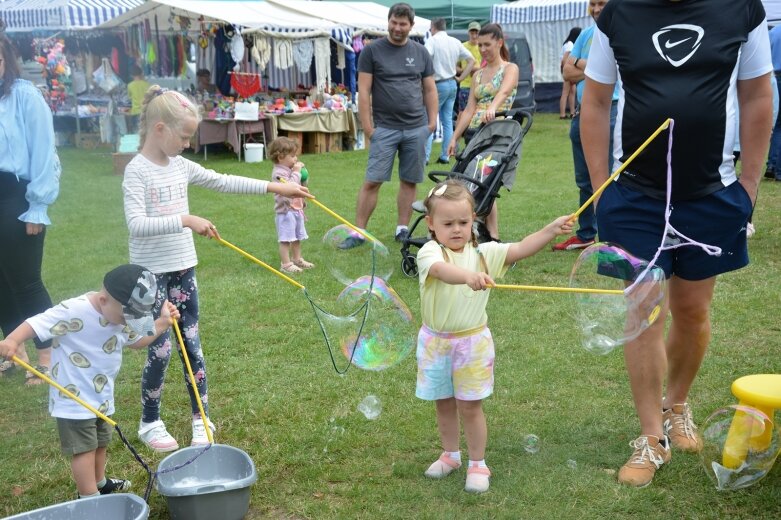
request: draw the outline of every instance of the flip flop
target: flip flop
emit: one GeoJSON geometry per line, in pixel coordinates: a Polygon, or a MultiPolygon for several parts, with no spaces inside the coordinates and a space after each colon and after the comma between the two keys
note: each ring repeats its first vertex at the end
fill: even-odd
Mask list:
{"type": "Polygon", "coordinates": [[[293,262],[289,262],[281,265],[281,270],[286,273],[289,274],[296,274],[302,272],[302,269],[294,263],[293,262]]]}

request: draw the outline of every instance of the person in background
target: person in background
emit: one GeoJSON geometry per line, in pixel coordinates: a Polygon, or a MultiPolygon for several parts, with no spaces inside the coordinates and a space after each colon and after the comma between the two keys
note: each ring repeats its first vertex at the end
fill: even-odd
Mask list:
{"type": "MultiPolygon", "coordinates": [[[[51,224],[46,210],[58,197],[61,168],[56,152],[52,113],[41,93],[31,82],[21,79],[16,53],[12,43],[4,34],[0,33],[0,140],[0,328],[6,337],[28,317],[44,311],[53,305],[41,277],[41,273],[46,227],[51,224]]],[[[49,374],[51,341],[41,341],[36,338],[35,343],[38,353],[37,371],[49,374]]],[[[8,374],[16,367],[11,361],[4,361],[0,366],[0,376],[8,374]]],[[[39,384],[43,382],[28,372],[26,376],[26,384],[39,384]]],[[[25,363],[29,360],[23,348],[18,355],[25,363]]]]}
{"type": "Polygon", "coordinates": [[[129,96],[131,103],[131,109],[129,113],[131,117],[131,127],[133,132],[138,132],[138,123],[141,112],[144,96],[151,85],[145,80],[143,70],[137,65],[131,66],[131,74],[133,79],[127,86],[129,96]]]}
{"type": "MultiPolygon", "coordinates": [[[[388,15],[388,36],[376,40],[362,50],[358,61],[359,109],[360,120],[370,147],[365,179],[358,193],[356,208],[356,225],[365,229],[376,206],[380,187],[391,179],[395,158],[398,154],[400,184],[397,199],[397,224],[395,232],[395,241],[403,241],[409,234],[408,226],[416,193],[416,186],[423,181],[426,141],[436,126],[438,104],[432,59],[425,47],[409,38],[414,22],[415,10],[407,3],[397,3],[390,7],[388,15]]],[[[366,239],[352,235],[341,245],[345,250],[362,245],[366,239]]]]}
{"type": "MultiPolygon", "coordinates": [[[[559,105],[560,111],[560,120],[567,119],[566,109],[569,105],[569,117],[574,118],[576,101],[576,84],[563,79],[562,92],[559,105]]],[[[570,31],[562,46],[560,57],[560,69],[563,75],[564,66],[567,61],[572,50],[575,42],[581,31],[581,27],[573,27],[570,31]]]]}
{"type": "MultiPolygon", "coordinates": [[[[584,71],[586,67],[592,42],[595,25],[582,30],[576,40],[570,55],[563,68],[563,79],[576,84],[577,101],[579,106],[582,100],[585,84],[585,76],[584,71]]],[[[593,194],[588,167],[585,159],[581,137],[583,132],[578,111],[577,109],[571,122],[569,135],[572,146],[575,182],[579,192],[579,206],[583,205],[593,194]]],[[[597,234],[596,220],[593,203],[581,212],[578,218],[578,229],[575,235],[564,241],[556,244],[552,247],[553,251],[569,251],[582,249],[594,244],[597,234]]],[[[612,137],[616,119],[620,87],[617,82],[612,99],[610,125],[611,131],[609,149],[612,150],[612,137]]],[[[608,0],[589,0],[588,11],[592,18],[597,21],[608,0]]],[[[612,171],[612,154],[608,153],[608,168],[612,171]]]]}
{"type": "MultiPolygon", "coordinates": [[[[468,102],[472,81],[472,77],[477,69],[482,67],[482,61],[477,40],[481,26],[478,22],[474,21],[468,25],[468,30],[469,40],[462,45],[470,52],[475,61],[475,65],[471,73],[464,78],[460,83],[457,98],[457,109],[458,113],[464,110],[468,102]]],[[[457,63],[457,73],[460,77],[467,63],[464,59],[457,63]]]]}
{"type": "MultiPolygon", "coordinates": [[[[435,161],[439,164],[449,164],[449,158],[446,153],[446,147],[449,142],[453,132],[453,109],[459,82],[470,76],[472,70],[475,64],[475,59],[466,47],[457,39],[448,35],[446,31],[446,22],[444,18],[437,18],[431,21],[431,37],[426,41],[425,46],[433,60],[435,83],[438,97],[439,113],[439,120],[443,130],[442,147],[439,158],[435,161]],[[459,60],[466,61],[466,67],[456,76],[457,64],[459,60]]],[[[428,164],[434,136],[432,132],[427,141],[426,148],[426,163],[428,164]]]]}
{"type": "Polygon", "coordinates": [[[197,86],[196,84],[196,92],[202,94],[207,94],[212,95],[216,94],[217,90],[217,86],[211,83],[211,73],[209,69],[201,68],[196,73],[197,86]]]}
{"type": "MultiPolygon", "coordinates": [[[[467,143],[481,125],[494,120],[497,112],[510,110],[517,92],[519,72],[518,66],[510,61],[509,50],[505,44],[503,33],[500,25],[492,23],[482,27],[478,34],[478,43],[481,55],[485,62],[484,66],[474,74],[471,92],[467,106],[459,115],[456,128],[447,148],[448,157],[457,153],[458,140],[463,134],[467,143]]],[[[497,241],[499,237],[498,209],[495,201],[485,221],[486,228],[492,240],[497,241]]]]}
{"type": "MultiPolygon", "coordinates": [[[[772,132],[766,170],[763,177],[772,180],[781,181],[781,116],[777,116],[774,120],[774,127],[772,132]]],[[[769,32],[771,51],[771,56],[776,82],[776,95],[781,95],[781,62],[781,25],[776,25],[769,32]]]]}
{"type": "MultiPolygon", "coordinates": [[[[303,198],[275,194],[275,222],[277,231],[282,271],[289,274],[295,274],[314,267],[313,263],[309,262],[302,257],[302,241],[308,239],[305,223],[306,219],[304,212],[305,203],[303,198]]],[[[282,182],[300,185],[304,185],[302,171],[305,167],[303,163],[298,160],[298,144],[295,140],[282,136],[277,138],[269,144],[268,156],[274,164],[272,171],[272,181],[282,182]]]]}

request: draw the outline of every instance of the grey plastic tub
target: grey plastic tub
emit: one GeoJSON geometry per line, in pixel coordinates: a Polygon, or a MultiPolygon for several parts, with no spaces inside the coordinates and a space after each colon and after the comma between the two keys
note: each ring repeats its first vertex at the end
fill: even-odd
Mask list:
{"type": "MultiPolygon", "coordinates": [[[[253,460],[242,450],[226,445],[214,444],[191,463],[175,471],[158,475],[156,487],[160,494],[166,497],[170,518],[176,520],[237,520],[242,518],[248,513],[250,497],[250,486],[258,479],[253,460]]],[[[157,471],[163,471],[177,466],[196,456],[204,448],[200,447],[187,447],[173,453],[161,461],[157,471]]]]}
{"type": "Polygon", "coordinates": [[[80,499],[46,507],[9,517],[5,520],[138,520],[147,520],[149,513],[149,508],[142,498],[133,494],[112,494],[80,499]]]}

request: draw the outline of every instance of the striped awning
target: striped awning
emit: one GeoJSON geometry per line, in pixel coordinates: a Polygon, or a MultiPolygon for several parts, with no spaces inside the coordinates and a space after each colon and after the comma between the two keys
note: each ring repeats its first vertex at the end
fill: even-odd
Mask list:
{"type": "Polygon", "coordinates": [[[491,21],[503,24],[512,24],[542,22],[576,19],[587,16],[588,0],[519,0],[519,1],[502,4],[492,5],[491,21]]]}
{"type": "Polygon", "coordinates": [[[0,4],[0,16],[6,23],[8,32],[17,32],[49,30],[87,29],[95,27],[119,15],[144,3],[144,0],[8,0],[0,4]]]}

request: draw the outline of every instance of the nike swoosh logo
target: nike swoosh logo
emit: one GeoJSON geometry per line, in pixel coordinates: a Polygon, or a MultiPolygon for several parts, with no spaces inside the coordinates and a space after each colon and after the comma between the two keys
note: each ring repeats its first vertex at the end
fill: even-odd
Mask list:
{"type": "Polygon", "coordinates": [[[690,37],[685,39],[674,42],[669,41],[665,42],[665,48],[668,49],[672,48],[681,44],[691,39],[693,37],[690,37]]]}

